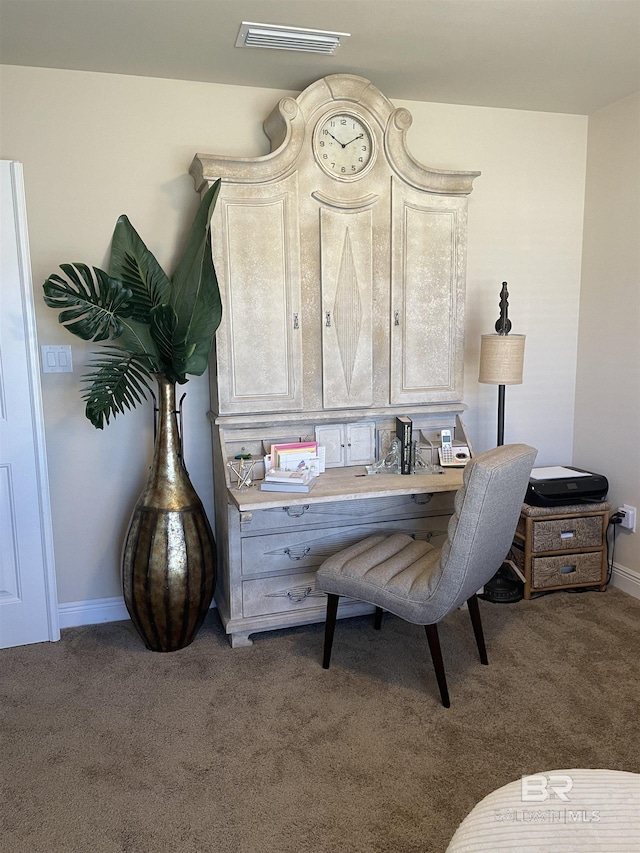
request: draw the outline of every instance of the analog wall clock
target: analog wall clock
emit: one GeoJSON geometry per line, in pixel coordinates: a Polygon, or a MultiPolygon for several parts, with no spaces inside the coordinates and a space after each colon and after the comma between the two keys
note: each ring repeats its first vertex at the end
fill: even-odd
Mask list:
{"type": "Polygon", "coordinates": [[[374,161],[374,137],[370,128],[362,118],[351,113],[341,112],[322,118],[317,124],[313,140],[313,152],[320,166],[330,175],[341,180],[347,180],[359,177],[369,169],[374,161]]]}

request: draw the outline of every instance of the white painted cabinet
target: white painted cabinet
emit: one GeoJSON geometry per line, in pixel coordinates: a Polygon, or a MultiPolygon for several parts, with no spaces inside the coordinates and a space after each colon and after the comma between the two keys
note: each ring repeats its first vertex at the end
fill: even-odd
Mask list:
{"type": "MultiPolygon", "coordinates": [[[[219,177],[223,181],[212,224],[213,253],[222,295],[223,316],[210,366],[219,580],[216,598],[227,632],[247,639],[251,631],[322,618],[322,604],[308,591],[321,555],[306,540],[280,541],[291,515],[287,493],[263,518],[279,519],[272,532],[248,543],[259,514],[242,510],[230,489],[227,461],[240,451],[260,458],[272,440],[310,439],[318,432],[328,450],[329,464],[347,472],[343,485],[349,500],[317,498],[320,482],[297,511],[309,519],[308,509],[322,503],[311,523],[341,528],[336,546],[381,525],[381,503],[369,506],[364,519],[353,525],[353,504],[364,504],[352,478],[362,475],[380,438],[395,433],[395,416],[411,415],[417,431],[452,427],[462,410],[467,196],[478,173],[427,169],[410,154],[405,137],[412,121],[408,110],[396,107],[366,79],[339,73],[315,82],[296,98],[284,97],[264,123],[272,151],[263,157],[247,158],[197,154],[190,169],[200,193],[219,177]],[[285,554],[283,565],[263,573],[273,554],[285,554]]],[[[394,504],[393,515],[383,522],[405,524],[407,507],[394,504]]],[[[385,490],[407,489],[407,477],[400,477],[396,487],[387,479],[385,490]]],[[[437,525],[446,527],[447,509],[440,508],[437,525]]]]}
{"type": "Polygon", "coordinates": [[[359,423],[322,425],[315,428],[315,435],[318,443],[325,448],[325,467],[342,467],[368,464],[374,461],[376,444],[376,424],[372,421],[359,423]]]}

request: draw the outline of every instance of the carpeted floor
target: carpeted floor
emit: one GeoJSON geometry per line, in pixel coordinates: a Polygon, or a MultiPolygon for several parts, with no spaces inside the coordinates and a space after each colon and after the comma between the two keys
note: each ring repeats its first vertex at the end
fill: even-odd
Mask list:
{"type": "Polygon", "coordinates": [[[480,666],[467,611],[458,611],[439,627],[453,707],[441,707],[423,629],[387,616],[381,633],[373,631],[370,617],[339,621],[330,671],[321,670],[322,624],[256,635],[253,648],[231,650],[214,611],[191,647],[166,655],[146,651],[129,622],[65,630],[61,642],[0,651],[2,740],[0,765],[3,799],[0,849],[6,853],[284,853],[441,853],[465,814],[488,792],[524,774],[560,768],[595,767],[640,771],[640,744],[637,731],[640,697],[640,602],[612,588],[603,594],[555,594],[514,605],[480,603],[491,666],[480,666]]]}

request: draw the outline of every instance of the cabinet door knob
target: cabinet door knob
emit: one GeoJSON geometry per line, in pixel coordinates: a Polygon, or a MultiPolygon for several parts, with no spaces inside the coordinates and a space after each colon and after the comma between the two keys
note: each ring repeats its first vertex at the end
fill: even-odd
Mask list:
{"type": "Polygon", "coordinates": [[[331,314],[329,311],[325,312],[325,325],[327,328],[331,327],[331,314]]]}
{"type": "Polygon", "coordinates": [[[399,311],[395,310],[397,311],[394,311],[394,324],[395,326],[399,326],[400,325],[399,318],[399,311]]]}
{"type": "Polygon", "coordinates": [[[298,330],[299,326],[299,317],[298,313],[294,313],[293,316],[293,328],[298,330]]]}

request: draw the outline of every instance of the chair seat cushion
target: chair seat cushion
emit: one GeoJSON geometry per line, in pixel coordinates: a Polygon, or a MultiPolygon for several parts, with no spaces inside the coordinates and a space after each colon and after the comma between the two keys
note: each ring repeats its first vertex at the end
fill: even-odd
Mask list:
{"type": "Polygon", "coordinates": [[[371,536],[333,555],[323,562],[316,574],[316,588],[321,591],[347,596],[372,603],[410,622],[418,624],[430,624],[442,618],[438,611],[430,614],[428,604],[436,589],[441,574],[440,565],[440,551],[424,540],[415,540],[407,534],[398,533],[389,536],[379,535],[371,536]]]}

